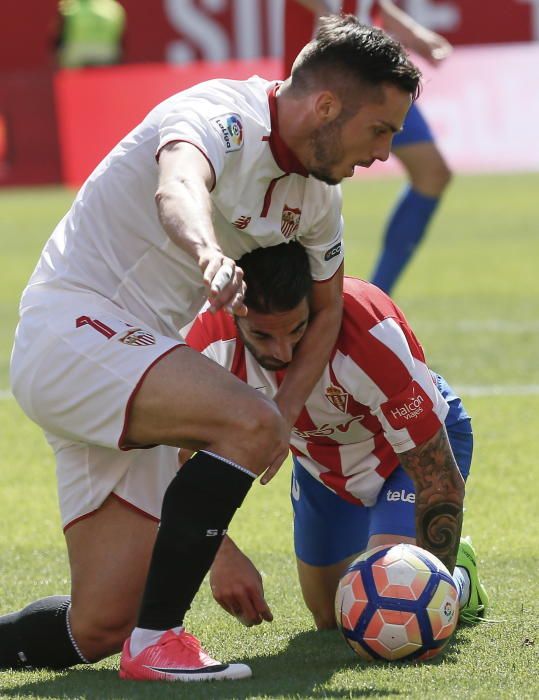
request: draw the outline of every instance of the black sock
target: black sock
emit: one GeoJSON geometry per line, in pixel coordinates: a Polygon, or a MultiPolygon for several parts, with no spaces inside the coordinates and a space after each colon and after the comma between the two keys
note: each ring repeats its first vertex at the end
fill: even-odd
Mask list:
{"type": "Polygon", "coordinates": [[[163,502],[160,527],[154,548],[137,627],[156,630],[165,630],[182,625],[184,616],[212,563],[233,515],[243,501],[253,482],[253,475],[237,466],[207,452],[199,452],[183,465],[167,489],[163,502]]]}
{"type": "Polygon", "coordinates": [[[67,615],[71,600],[69,596],[52,596],[33,602],[20,611],[0,617],[0,669],[44,668],[61,669],[77,664],[88,663],[76,648],[70,632],[67,615]]]}

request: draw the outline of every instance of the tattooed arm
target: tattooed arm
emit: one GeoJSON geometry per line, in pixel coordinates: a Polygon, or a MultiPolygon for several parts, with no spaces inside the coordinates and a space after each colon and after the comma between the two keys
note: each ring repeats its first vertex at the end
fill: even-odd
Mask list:
{"type": "Polygon", "coordinates": [[[415,506],[416,510],[416,545],[429,551],[440,559],[452,574],[455,566],[457,551],[459,545],[463,514],[464,482],[454,458],[444,426],[430,440],[400,455],[401,464],[414,483],[416,494],[415,506]]]}

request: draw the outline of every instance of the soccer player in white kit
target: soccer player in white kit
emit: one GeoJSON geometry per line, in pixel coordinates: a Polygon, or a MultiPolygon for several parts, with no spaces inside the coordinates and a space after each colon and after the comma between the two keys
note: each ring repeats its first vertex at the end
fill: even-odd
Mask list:
{"type": "MultiPolygon", "coordinates": [[[[392,153],[401,163],[407,175],[408,182],[395,203],[386,223],[381,250],[370,277],[374,284],[390,294],[405,268],[423,240],[451,179],[451,170],[422,111],[415,103],[408,112],[403,131],[393,140],[392,153]]],[[[285,7],[285,66],[292,63],[304,44],[310,40],[316,16],[338,13],[353,13],[361,22],[381,27],[434,67],[438,66],[450,56],[452,48],[445,38],[418,23],[391,0],[287,0],[285,7]]]]}
{"type": "MultiPolygon", "coordinates": [[[[336,627],[334,602],[338,581],[351,561],[365,549],[404,542],[422,546],[440,558],[452,573],[460,596],[460,621],[473,622],[482,617],[489,599],[478,577],[473,545],[460,537],[464,483],[471,465],[473,439],[469,415],[444,378],[428,369],[422,348],[399,308],[377,286],[346,276],[343,291],[343,318],[339,334],[328,362],[292,430],[293,472],[291,494],[294,513],[294,542],[301,590],[318,628],[336,627]]],[[[185,336],[188,343],[270,398],[277,391],[308,324],[311,281],[308,257],[300,244],[293,243],[253,251],[239,259],[248,286],[245,301],[250,313],[244,318],[202,311],[185,336]]],[[[228,536],[219,550],[210,575],[213,595],[226,610],[250,625],[271,619],[271,612],[265,600],[261,576],[228,536]]]]}
{"type": "Polygon", "coordinates": [[[361,166],[384,160],[417,92],[420,75],[398,44],[381,31],[367,29],[351,18],[334,18],[323,24],[290,78],[282,84],[254,78],[244,82],[218,80],[196,85],[159,105],[96,167],[46,245],[23,297],[11,368],[13,393],[27,414],[41,426],[56,454],[60,505],[71,567],[72,595],[41,600],[0,620],[0,667],[63,667],[102,658],[123,648],[119,675],[138,680],[198,680],[248,677],[251,669],[242,664],[219,664],[183,628],[183,618],[213,560],[232,517],[258,474],[266,484],[285,458],[290,430],[328,357],[340,325],[343,246],[339,182],[361,166]],[[313,277],[312,320],[281,389],[271,401],[183,344],[179,329],[194,317],[207,296],[213,308],[244,313],[242,273],[233,260],[253,248],[271,246],[296,238],[308,252],[313,277]],[[199,450],[176,474],[178,447],[199,450]]]}

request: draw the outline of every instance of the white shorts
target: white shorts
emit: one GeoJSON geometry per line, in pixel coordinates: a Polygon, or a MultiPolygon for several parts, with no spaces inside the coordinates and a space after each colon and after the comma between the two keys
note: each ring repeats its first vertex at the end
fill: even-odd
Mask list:
{"type": "Polygon", "coordinates": [[[163,493],[178,467],[178,448],[163,446],[125,451],[124,435],[131,401],[148,370],[163,356],[184,343],[180,335],[172,338],[158,333],[108,300],[91,293],[63,291],[40,296],[41,303],[24,308],[17,331],[11,365],[12,392],[28,416],[42,427],[56,455],[60,506],[64,526],[98,508],[111,492],[150,516],[159,518],[163,493]]]}
{"type": "Polygon", "coordinates": [[[137,449],[122,451],[89,444],[70,442],[46,432],[46,437],[55,452],[58,494],[62,524],[64,531],[77,521],[90,515],[99,508],[111,494],[128,506],[157,522],[160,518],[162,501],[167,487],[179,468],[177,447],[159,446],[149,449],[137,449]]]}

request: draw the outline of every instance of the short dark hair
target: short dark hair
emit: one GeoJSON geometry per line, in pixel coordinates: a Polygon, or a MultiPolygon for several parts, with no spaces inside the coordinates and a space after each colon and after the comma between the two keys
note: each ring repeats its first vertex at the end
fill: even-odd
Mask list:
{"type": "Polygon", "coordinates": [[[247,307],[256,312],[266,314],[293,310],[304,298],[309,296],[312,286],[312,281],[308,256],[304,247],[295,240],[290,242],[264,248],[258,248],[242,256],[236,263],[243,269],[247,289],[244,301],[247,307]]]}
{"type": "Polygon", "coordinates": [[[410,94],[414,101],[419,96],[421,75],[419,69],[410,61],[403,46],[381,29],[361,24],[354,15],[337,15],[321,18],[319,28],[314,39],[302,49],[292,68],[292,87],[299,92],[309,92],[322,83],[342,94],[343,100],[350,96],[350,81],[376,89],[385,83],[389,83],[410,94]]]}

